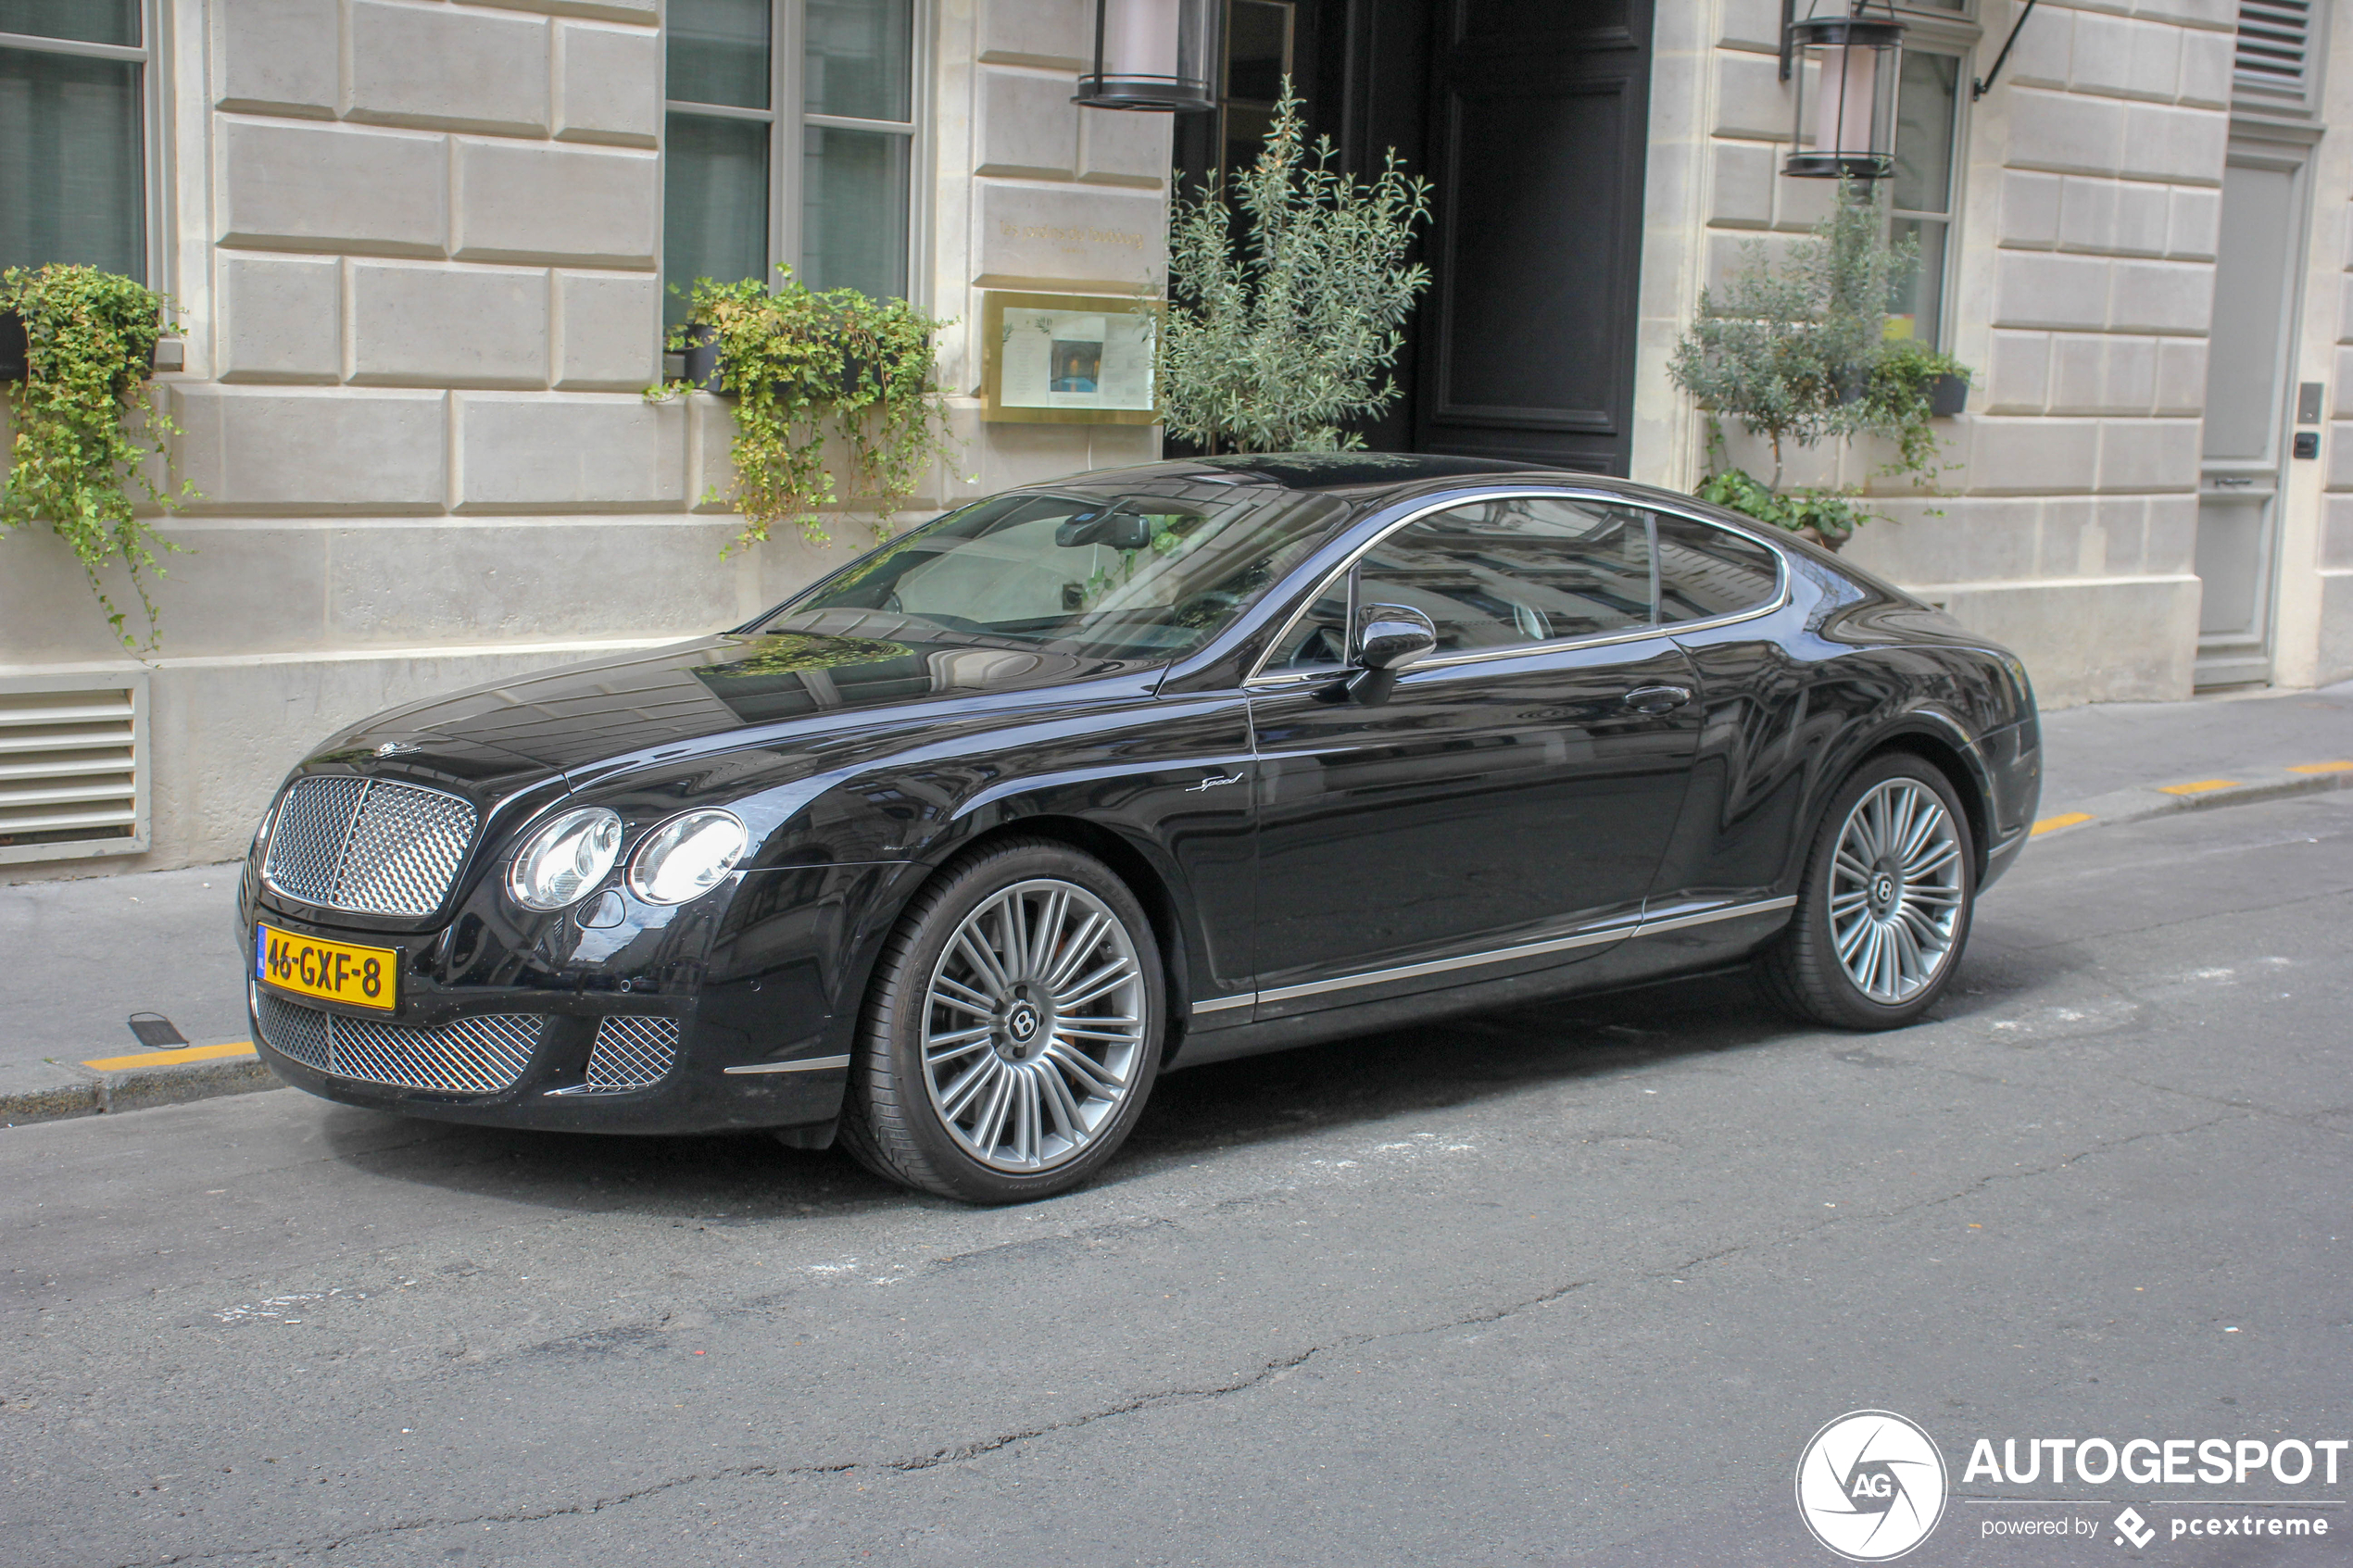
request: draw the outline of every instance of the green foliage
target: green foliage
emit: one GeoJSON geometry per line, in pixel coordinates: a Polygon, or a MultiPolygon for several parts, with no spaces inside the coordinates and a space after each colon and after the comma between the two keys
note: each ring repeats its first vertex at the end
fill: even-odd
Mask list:
{"type": "Polygon", "coordinates": [[[28,339],[28,380],[6,389],[13,431],[5,486],[0,488],[0,536],[20,526],[45,524],[75,552],[118,639],[133,653],[157,646],[157,616],[146,577],[165,574],[156,554],[181,548],[156,535],[139,503],[168,512],[194,491],[184,483],[176,496],[157,484],[146,460],[163,456],[163,440],[182,433],[156,403],[152,384],[142,377],[166,325],[166,301],[138,282],[88,267],[54,265],[0,272],[0,308],[22,316],[28,339]],[[124,564],[146,622],[144,645],[134,638],[103,585],[101,571],[115,559],[124,564]]]}
{"type": "MultiPolygon", "coordinates": [[[[1698,319],[1678,345],[1668,368],[1673,380],[1716,415],[1729,417],[1770,445],[1775,470],[1768,484],[1735,469],[1715,472],[1696,494],[1780,527],[1811,531],[1834,548],[1869,514],[1833,491],[1784,495],[1780,489],[1786,446],[1871,436],[1889,439],[1896,453],[1879,471],[1934,485],[1942,474],[1941,444],[1931,420],[1931,395],[1939,375],[1969,376],[1967,367],[1910,339],[1887,336],[1887,303],[1919,264],[1916,242],[1888,240],[1884,213],[1869,184],[1843,183],[1834,210],[1777,262],[1759,241],[1743,246],[1742,268],[1718,290],[1703,291],[1698,319]]],[[[1711,436],[1711,454],[1721,460],[1719,442],[1711,436]]]]}
{"type": "Polygon", "coordinates": [[[1869,514],[1856,508],[1850,497],[1836,492],[1807,490],[1786,495],[1772,489],[1737,467],[1712,473],[1693,493],[1698,498],[1718,505],[1764,523],[1811,537],[1833,550],[1841,546],[1869,514]]]}
{"type": "MultiPolygon", "coordinates": [[[[734,502],[745,527],[726,553],[767,540],[780,522],[797,526],[812,544],[830,542],[818,513],[837,498],[835,479],[824,462],[826,439],[838,436],[849,452],[851,498],[875,504],[876,539],[889,537],[891,517],[916,494],[935,464],[954,456],[945,403],[937,391],[934,335],[944,324],[900,299],[875,300],[851,288],[812,292],[780,264],[781,284],[772,292],[755,278],[724,284],[701,278],[694,284],[687,321],[671,335],[670,349],[684,352],[708,333],[716,343],[721,389],[731,397],[736,434],[731,453],[737,478],[734,502]]],[[[656,401],[691,389],[682,379],[648,391],[656,401]]]]}
{"type": "Polygon", "coordinates": [[[1159,395],[1166,431],[1212,453],[1347,449],[1363,445],[1345,426],[1379,417],[1398,395],[1389,375],[1401,346],[1403,323],[1428,278],[1426,267],[1403,265],[1416,227],[1429,217],[1428,183],[1404,174],[1392,149],[1378,178],[1366,184],[1331,167],[1335,152],[1327,136],[1307,148],[1299,100],[1287,77],[1266,144],[1253,166],[1237,175],[1230,194],[1215,182],[1197,195],[1180,197],[1172,217],[1169,310],[1160,337],[1159,395]]]}

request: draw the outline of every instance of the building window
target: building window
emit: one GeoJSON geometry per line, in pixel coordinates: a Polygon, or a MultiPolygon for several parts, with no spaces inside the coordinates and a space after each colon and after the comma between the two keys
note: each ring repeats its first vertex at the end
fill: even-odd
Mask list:
{"type": "Polygon", "coordinates": [[[92,265],[145,282],[147,278],[146,79],[148,53],[142,0],[0,0],[0,267],[36,267],[54,262],[92,265]]]}
{"type": "Polygon", "coordinates": [[[1903,55],[1898,99],[1894,175],[1891,182],[1892,236],[1918,242],[1919,268],[1891,304],[1890,335],[1917,337],[1933,348],[1941,345],[1946,278],[1953,239],[1954,178],[1962,63],[1959,56],[1907,48],[1903,55]]]}
{"type": "Polygon", "coordinates": [[[775,263],[788,263],[810,288],[854,287],[874,297],[904,297],[909,288],[915,144],[915,0],[670,0],[667,9],[664,277],[681,295],[666,299],[667,319],[682,320],[695,279],[773,278],[775,263]]]}

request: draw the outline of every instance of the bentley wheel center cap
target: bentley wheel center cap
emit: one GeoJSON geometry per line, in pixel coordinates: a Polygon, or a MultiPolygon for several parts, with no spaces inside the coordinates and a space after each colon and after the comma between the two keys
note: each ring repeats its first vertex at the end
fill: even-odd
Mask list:
{"type": "Polygon", "coordinates": [[[1024,1001],[1016,1004],[1006,1015],[1005,1025],[1009,1036],[1016,1047],[1026,1047],[1038,1035],[1041,1020],[1038,1010],[1030,1003],[1024,1001]]]}
{"type": "Polygon", "coordinates": [[[1894,875],[1882,870],[1873,876],[1869,889],[1869,896],[1873,905],[1882,911],[1893,906],[1896,899],[1898,888],[1894,875]]]}

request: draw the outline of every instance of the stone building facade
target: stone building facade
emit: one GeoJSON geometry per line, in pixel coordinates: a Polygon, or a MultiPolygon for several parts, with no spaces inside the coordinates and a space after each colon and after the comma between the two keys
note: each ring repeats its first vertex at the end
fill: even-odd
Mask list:
{"type": "MultiPolygon", "coordinates": [[[[158,376],[199,500],[172,521],[159,652],[124,659],[64,550],[30,530],[0,541],[0,879],[145,869],[233,856],[285,765],[346,720],[426,694],[726,625],[781,597],[866,535],[845,517],[829,549],[786,539],[730,556],[726,407],[709,395],[650,403],[686,182],[740,177],[723,145],[764,145],[768,220],[728,240],[818,272],[900,254],[905,292],[950,325],[940,356],[962,456],[918,501],[918,514],[1003,485],[1158,456],[1154,427],[985,422],[974,329],[987,291],[1151,295],[1162,286],[1172,162],[1199,164],[1168,118],[1077,109],[1069,101],[1093,33],[1091,0],[698,0],[726,48],[766,50],[759,105],[678,86],[683,0],[44,0],[50,33],[0,38],[0,132],[61,81],[86,101],[106,70],[139,117],[137,266],[178,304],[185,369],[158,376]],[[823,159],[862,138],[905,178],[900,228],[849,232],[823,159]],[[869,87],[887,55],[901,107],[837,114],[821,69],[869,87]],[[724,147],[689,170],[687,146],[724,147]]],[[[2353,417],[2353,31],[2301,0],[2043,0],[1991,92],[1969,98],[2021,10],[2018,0],[1901,5],[1915,54],[1947,59],[1949,166],[1906,198],[1937,243],[1941,290],[1918,324],[1979,370],[1969,412],[1951,423],[1949,495],[1892,497],[1851,553],[2021,650],[2047,702],[2183,696],[2233,656],[2212,609],[2230,506],[2260,505],[2260,681],[2308,686],[2353,671],[2353,434],[2328,421],[2353,417]],[[2264,451],[2220,453],[2207,438],[2218,270],[2270,265],[2232,252],[2226,221],[2241,168],[2285,174],[2246,199],[2284,216],[2264,451]],[[2248,75],[2241,12],[2303,15],[2296,92],[2248,75]]],[[[1777,174],[1790,123],[1774,0],[1579,0],[1541,42],[1584,94],[1616,94],[1614,207],[1575,208],[1577,225],[1624,230],[1567,277],[1518,279],[1606,320],[1587,386],[1563,384],[1573,450],[1461,416],[1430,345],[1482,309],[1473,276],[1498,249],[1495,213],[1441,210],[1440,282],[1403,369],[1409,409],[1374,433],[1378,445],[1537,457],[1687,488],[1705,470],[1704,420],[1666,376],[1671,346],[1746,238],[1782,244],[1820,214],[1824,187],[1777,174]]],[[[1529,9],[1467,0],[1302,0],[1258,6],[1236,38],[1272,38],[1353,162],[1397,144],[1458,192],[1483,193],[1472,146],[1423,140],[1517,44],[1482,27],[1529,9]]],[[[0,263],[85,257],[49,254],[0,220],[0,263]]],[[[1816,475],[1874,484],[1863,453],[1816,475]]],[[[0,184],[43,173],[0,150],[0,184]]]]}

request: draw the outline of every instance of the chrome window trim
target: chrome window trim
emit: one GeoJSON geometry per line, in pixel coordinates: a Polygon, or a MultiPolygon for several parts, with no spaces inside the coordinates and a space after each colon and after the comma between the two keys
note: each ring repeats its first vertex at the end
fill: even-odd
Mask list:
{"type": "MultiPolygon", "coordinates": [[[[1566,935],[1476,953],[1372,971],[1222,998],[1207,1006],[1222,1009],[1252,1003],[1270,1003],[1512,960],[1793,909],[1798,901],[1794,895],[1714,907],[1655,919],[1644,916],[1584,928],[1566,935]]],[[[1204,1004],[1195,1003],[1193,1011],[1204,1010],[1204,1004]]]]}
{"type": "MultiPolygon", "coordinates": [[[[1778,571],[1775,591],[1768,600],[1751,608],[1701,620],[1655,622],[1642,628],[1430,657],[1405,665],[1400,674],[1458,665],[1686,634],[1761,618],[1785,608],[1791,599],[1792,571],[1787,554],[1773,543],[1728,527],[1716,520],[1671,505],[1628,497],[1608,490],[1573,488],[1504,491],[1437,502],[1406,514],[1358,546],[1316,583],[1268,644],[1241,683],[1243,689],[1277,689],[1349,671],[1353,665],[1268,675],[1265,666],[1276,649],[1337,576],[1353,571],[1365,554],[1398,531],[1436,513],[1478,501],[1543,498],[1598,501],[1668,515],[1719,531],[1768,550],[1778,571]]],[[[1658,583],[1654,548],[1653,583],[1658,583]]],[[[1353,616],[1355,589],[1351,588],[1353,616]]]]}

